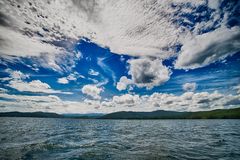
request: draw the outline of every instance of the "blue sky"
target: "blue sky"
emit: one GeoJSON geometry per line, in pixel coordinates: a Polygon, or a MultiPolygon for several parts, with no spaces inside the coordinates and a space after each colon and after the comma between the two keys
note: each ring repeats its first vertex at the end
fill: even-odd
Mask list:
{"type": "Polygon", "coordinates": [[[137,111],[150,111],[159,109],[184,111],[209,110],[219,108],[231,108],[240,106],[240,43],[239,2],[230,0],[218,1],[176,1],[172,0],[152,3],[135,1],[130,2],[126,1],[117,2],[87,1],[76,2],[72,1],[67,1],[63,4],[56,2],[47,3],[43,2],[13,2],[3,1],[0,15],[0,111],[42,111],[64,113],[79,113],[110,112],[126,110],[137,111]]]}

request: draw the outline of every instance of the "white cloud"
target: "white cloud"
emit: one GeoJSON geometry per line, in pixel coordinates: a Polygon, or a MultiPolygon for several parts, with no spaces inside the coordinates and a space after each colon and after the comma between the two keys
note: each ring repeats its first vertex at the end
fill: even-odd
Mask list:
{"type": "Polygon", "coordinates": [[[85,77],[76,72],[70,74],[66,77],[64,77],[58,78],[57,82],[61,84],[68,84],[70,80],[71,81],[76,81],[78,77],[79,78],[85,78],[85,77]]]}
{"type": "Polygon", "coordinates": [[[85,102],[73,101],[64,101],[60,98],[58,96],[52,95],[33,96],[23,95],[16,95],[6,94],[0,93],[0,98],[8,99],[6,100],[0,100],[0,112],[16,111],[25,112],[30,112],[41,111],[45,112],[66,113],[98,113],[103,112],[103,111],[99,109],[100,105],[100,101],[88,100],[83,101],[85,102]]]}
{"type": "Polygon", "coordinates": [[[126,90],[128,86],[129,85],[133,83],[132,80],[128,79],[126,76],[122,76],[119,81],[118,83],[117,81],[117,86],[116,87],[119,91],[126,90]]]}
{"type": "Polygon", "coordinates": [[[0,32],[1,42],[0,53],[3,55],[16,55],[20,57],[33,56],[40,56],[41,53],[45,53],[56,54],[62,52],[63,50],[47,43],[44,43],[37,39],[31,38],[16,31],[14,31],[5,27],[0,26],[0,32]]]}
{"type": "Polygon", "coordinates": [[[101,99],[100,94],[103,90],[102,88],[99,88],[95,85],[85,85],[84,87],[83,85],[82,92],[83,93],[89,96],[90,96],[95,99],[101,99]]]}
{"type": "Polygon", "coordinates": [[[209,0],[208,2],[208,6],[213,9],[218,9],[219,5],[220,4],[218,0],[209,0]]]}
{"type": "Polygon", "coordinates": [[[84,104],[88,105],[86,106],[94,107],[94,109],[99,109],[100,107],[100,101],[99,100],[95,100],[85,99],[84,102],[84,104]]]}
{"type": "Polygon", "coordinates": [[[165,66],[163,66],[162,61],[158,59],[152,59],[144,57],[144,58],[133,59],[128,61],[130,65],[129,74],[131,77],[129,80],[126,76],[122,76],[116,86],[119,91],[124,90],[126,90],[128,86],[135,85],[140,88],[145,87],[148,89],[152,89],[153,87],[161,85],[165,82],[169,80],[172,71],[165,66]]]}
{"type": "Polygon", "coordinates": [[[69,94],[73,94],[70,92],[63,92],[59,90],[55,90],[50,87],[47,83],[42,82],[39,80],[34,80],[29,82],[25,82],[21,80],[11,80],[7,86],[8,86],[17,90],[21,92],[25,92],[42,93],[52,94],[54,93],[69,94]]]}
{"type": "Polygon", "coordinates": [[[158,59],[152,60],[148,58],[140,58],[138,59],[133,59],[128,61],[130,65],[129,75],[131,75],[133,84],[134,84],[139,87],[145,87],[148,89],[150,89],[154,87],[154,86],[158,86],[169,80],[171,72],[166,66],[163,66],[162,61],[158,59]]]}
{"type": "Polygon", "coordinates": [[[90,69],[88,73],[89,74],[94,76],[98,76],[99,74],[99,72],[95,71],[92,69],[90,69]]]}
{"type": "Polygon", "coordinates": [[[196,83],[187,83],[183,84],[183,85],[182,87],[184,91],[195,91],[197,87],[196,83]]]}
{"type": "MultiPolygon", "coordinates": [[[[53,46],[55,45],[45,42],[48,40],[44,39],[40,39],[35,37],[28,36],[24,34],[5,27],[0,26],[0,36],[1,40],[0,47],[0,55],[6,59],[12,60],[25,57],[31,59],[34,63],[39,65],[40,66],[51,69],[57,71],[63,71],[68,70],[74,66],[74,63],[72,59],[74,58],[74,53],[72,53],[68,52],[64,47],[53,46]],[[61,62],[64,57],[65,59],[65,63],[61,63],[61,62]]],[[[36,71],[36,68],[32,68],[35,69],[36,71]]]]}
{"type": "Polygon", "coordinates": [[[123,94],[125,95],[117,96],[113,96],[112,101],[114,103],[118,105],[131,106],[137,105],[135,104],[138,103],[140,99],[139,100],[139,95],[123,94]]]}
{"type": "Polygon", "coordinates": [[[22,78],[22,80],[30,78],[29,77],[29,75],[27,74],[22,73],[22,72],[17,70],[15,71],[14,71],[10,69],[6,69],[5,72],[7,72],[9,75],[9,77],[5,77],[0,79],[3,81],[9,81],[14,79],[15,80],[21,80],[22,78]]]}
{"type": "Polygon", "coordinates": [[[29,78],[29,75],[25,74],[24,74],[20,71],[15,71],[9,70],[11,78],[16,79],[24,79],[29,78]]]}
{"type": "Polygon", "coordinates": [[[21,92],[25,92],[42,93],[52,94],[54,93],[69,94],[73,94],[70,92],[63,92],[59,90],[55,90],[50,87],[47,83],[42,82],[39,80],[33,80],[29,82],[25,81],[25,80],[29,78],[29,75],[27,74],[25,74],[20,71],[14,71],[10,69],[8,69],[5,71],[11,75],[6,79],[8,82],[7,86],[15,89],[21,92]]]}
{"type": "Polygon", "coordinates": [[[68,84],[69,82],[67,78],[65,77],[61,77],[63,78],[59,78],[57,81],[58,83],[63,84],[68,84]]]}
{"type": "Polygon", "coordinates": [[[68,80],[73,81],[77,80],[77,77],[86,78],[82,76],[77,73],[72,73],[74,74],[70,74],[67,78],[68,80]]]}
{"type": "Polygon", "coordinates": [[[11,100],[22,101],[27,101],[42,102],[53,102],[60,101],[60,98],[59,97],[54,95],[42,96],[36,96],[20,95],[14,95],[2,93],[0,95],[1,98],[5,98],[10,100],[13,99],[11,100]]]}
{"type": "Polygon", "coordinates": [[[193,69],[205,66],[222,59],[226,58],[226,57],[235,53],[240,50],[240,29],[239,27],[235,27],[231,29],[223,28],[216,29],[215,31],[206,33],[192,38],[192,39],[187,40],[187,42],[183,44],[182,50],[176,61],[175,68],[182,69],[193,69]]]}
{"type": "Polygon", "coordinates": [[[105,58],[98,58],[97,61],[97,63],[106,74],[110,74],[111,75],[115,85],[116,81],[116,76],[114,71],[112,70],[111,69],[109,66],[104,63],[104,61],[107,59],[105,58]]]}

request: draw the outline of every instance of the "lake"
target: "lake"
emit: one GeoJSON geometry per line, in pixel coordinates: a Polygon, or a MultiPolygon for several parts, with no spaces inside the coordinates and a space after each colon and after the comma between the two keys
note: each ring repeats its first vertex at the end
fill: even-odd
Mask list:
{"type": "Polygon", "coordinates": [[[214,159],[225,160],[240,159],[240,120],[98,120],[66,119],[44,118],[16,118],[0,117],[0,160],[11,159],[38,159],[42,160],[49,159],[57,159],[102,160],[114,160],[127,159],[132,160],[145,159],[176,160],[195,159],[199,160],[206,159],[214,159]]]}

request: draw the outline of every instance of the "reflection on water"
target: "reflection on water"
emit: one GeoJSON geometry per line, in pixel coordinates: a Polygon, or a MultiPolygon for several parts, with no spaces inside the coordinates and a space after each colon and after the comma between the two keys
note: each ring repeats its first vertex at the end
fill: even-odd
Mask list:
{"type": "Polygon", "coordinates": [[[135,160],[140,159],[206,159],[240,159],[240,120],[89,120],[67,119],[15,118],[0,118],[0,159],[92,159],[131,159],[135,160]]]}

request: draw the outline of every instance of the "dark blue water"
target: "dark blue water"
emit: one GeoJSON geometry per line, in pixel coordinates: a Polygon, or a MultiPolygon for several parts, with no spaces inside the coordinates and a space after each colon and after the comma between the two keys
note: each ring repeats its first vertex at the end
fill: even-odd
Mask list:
{"type": "Polygon", "coordinates": [[[48,159],[87,159],[91,160],[98,159],[115,159],[113,160],[128,159],[134,160],[143,159],[158,159],[162,160],[169,159],[196,159],[200,160],[205,159],[234,160],[240,159],[240,120],[88,120],[66,119],[16,118],[0,118],[0,159],[39,159],[43,160],[48,159]]]}

